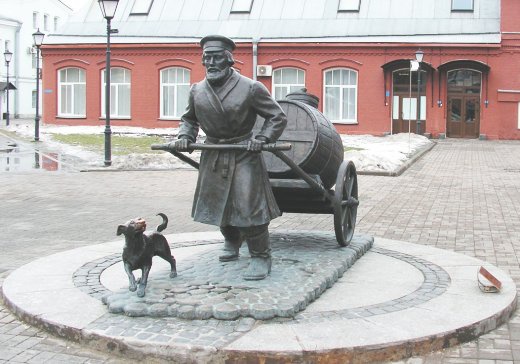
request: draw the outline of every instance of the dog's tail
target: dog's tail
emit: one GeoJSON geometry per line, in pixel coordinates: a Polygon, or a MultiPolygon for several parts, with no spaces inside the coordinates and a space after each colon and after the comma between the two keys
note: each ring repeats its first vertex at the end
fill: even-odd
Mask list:
{"type": "Polygon", "coordinates": [[[168,219],[166,215],[162,213],[158,213],[157,216],[161,216],[163,220],[162,224],[158,225],[156,229],[158,233],[166,229],[168,223],[168,219]]]}

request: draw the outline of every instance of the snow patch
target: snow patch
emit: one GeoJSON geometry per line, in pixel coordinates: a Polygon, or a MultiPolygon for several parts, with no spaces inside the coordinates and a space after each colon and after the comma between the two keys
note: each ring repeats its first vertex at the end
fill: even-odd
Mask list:
{"type": "MultiPolygon", "coordinates": [[[[388,172],[396,170],[410,159],[415,153],[433,142],[426,137],[414,134],[402,133],[381,137],[369,135],[341,135],[343,145],[348,149],[345,153],[345,160],[351,160],[355,163],[357,171],[372,172],[388,172]]],[[[40,130],[40,139],[44,144],[46,149],[81,159],[89,166],[101,166],[103,162],[103,155],[83,148],[79,146],[69,145],[52,140],[52,134],[104,134],[104,126],[69,126],[41,125],[40,130]]],[[[186,167],[187,165],[168,153],[134,153],[124,156],[113,156],[112,167],[118,169],[169,169],[186,167]]],[[[148,128],[115,126],[111,128],[113,134],[124,134],[130,136],[157,135],[175,137],[178,132],[178,128],[147,129],[148,128]]],[[[33,137],[35,128],[29,124],[20,124],[18,125],[10,125],[7,129],[27,137],[33,137]]],[[[190,158],[199,160],[199,153],[191,153],[190,158]]]]}

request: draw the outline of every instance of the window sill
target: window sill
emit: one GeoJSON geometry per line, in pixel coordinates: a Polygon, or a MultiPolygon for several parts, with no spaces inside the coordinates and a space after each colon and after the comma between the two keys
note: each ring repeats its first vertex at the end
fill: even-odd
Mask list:
{"type": "Polygon", "coordinates": [[[86,115],[57,115],[56,118],[59,119],[86,119],[86,115]]]}
{"type": "MultiPolygon", "coordinates": [[[[130,120],[133,118],[129,117],[122,117],[110,116],[110,120],[130,120]]],[[[106,116],[101,116],[100,115],[99,120],[105,120],[106,118],[106,116]]]]}
{"type": "Polygon", "coordinates": [[[360,124],[356,121],[346,121],[336,120],[332,120],[330,121],[334,124],[349,125],[357,125],[360,124]]]}
{"type": "Polygon", "coordinates": [[[165,121],[180,121],[180,119],[178,116],[177,118],[173,117],[172,118],[166,117],[161,117],[159,118],[158,119],[158,120],[165,121]]]}

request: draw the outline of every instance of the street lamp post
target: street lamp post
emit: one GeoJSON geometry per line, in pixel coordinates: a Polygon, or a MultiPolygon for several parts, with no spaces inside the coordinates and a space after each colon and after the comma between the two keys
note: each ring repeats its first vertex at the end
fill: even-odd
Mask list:
{"type": "Polygon", "coordinates": [[[110,34],[118,31],[116,30],[111,30],[111,21],[115,14],[119,0],[97,0],[102,13],[107,22],[107,42],[106,57],[105,80],[105,133],[105,159],[104,163],[106,167],[111,166],[111,138],[110,115],[110,89],[111,75],[110,58],[111,54],[110,47],[110,34]]]}
{"type": "Polygon", "coordinates": [[[40,122],[39,107],[40,73],[40,67],[39,63],[40,53],[40,48],[43,42],[44,37],[44,33],[40,32],[39,28],[33,35],[34,44],[37,50],[36,55],[36,93],[35,108],[36,106],[35,115],[35,135],[34,140],[39,142],[39,120],[40,122]]]}
{"type": "Polygon", "coordinates": [[[9,78],[9,63],[11,62],[13,54],[8,50],[7,49],[4,53],[4,57],[6,65],[7,72],[6,79],[7,83],[6,90],[6,126],[9,126],[10,120],[9,99],[9,91],[10,87],[9,78]]]}
{"type": "Polygon", "coordinates": [[[420,49],[416,51],[415,56],[417,63],[418,61],[417,80],[417,103],[418,107],[417,114],[416,128],[416,132],[418,135],[421,134],[421,108],[420,91],[421,81],[420,83],[421,77],[421,64],[424,56],[424,52],[420,49]]]}

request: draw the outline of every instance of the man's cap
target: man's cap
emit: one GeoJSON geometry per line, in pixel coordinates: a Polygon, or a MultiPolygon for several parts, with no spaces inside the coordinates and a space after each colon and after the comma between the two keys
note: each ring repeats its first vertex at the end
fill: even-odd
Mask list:
{"type": "Polygon", "coordinates": [[[200,44],[204,51],[216,51],[227,50],[231,52],[235,49],[236,45],[232,40],[224,36],[216,35],[210,35],[201,39],[200,44]]]}

